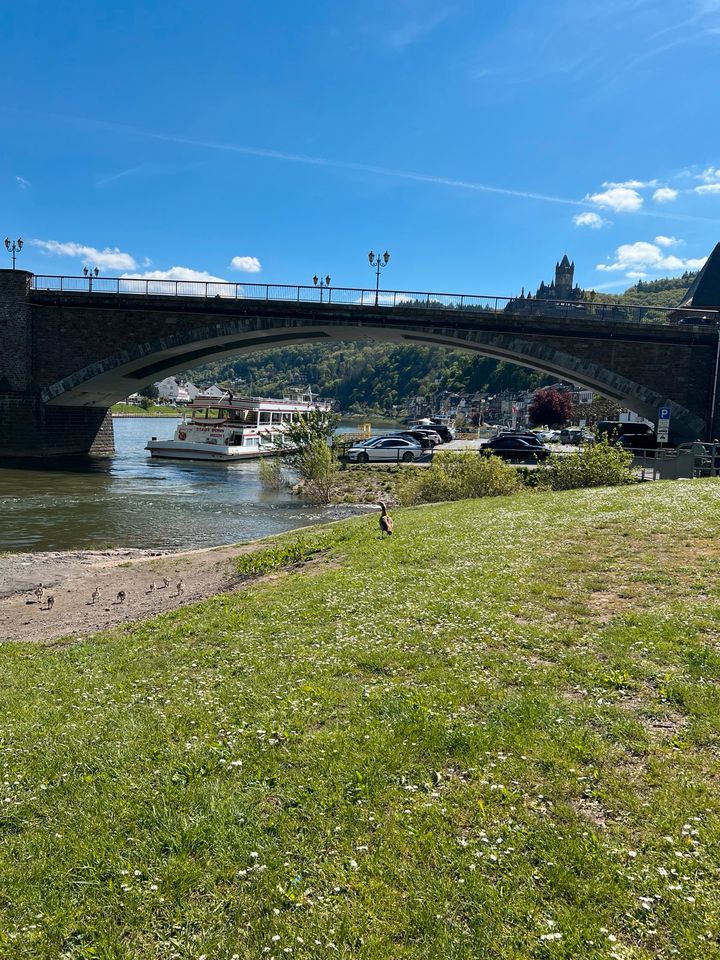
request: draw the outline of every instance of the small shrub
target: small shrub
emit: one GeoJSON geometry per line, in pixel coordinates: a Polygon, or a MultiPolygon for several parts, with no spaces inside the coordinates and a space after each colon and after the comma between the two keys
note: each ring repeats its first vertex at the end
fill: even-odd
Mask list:
{"type": "Polygon", "coordinates": [[[555,457],[537,469],[530,485],[550,488],[554,490],[566,490],[580,488],[621,485],[635,482],[629,470],[633,457],[633,453],[616,446],[612,446],[605,440],[576,453],[562,457],[555,457]]]}
{"type": "Polygon", "coordinates": [[[285,486],[285,482],[280,461],[276,458],[264,458],[260,460],[259,469],[259,476],[261,485],[265,490],[272,491],[279,491],[285,486]]]}
{"type": "Polygon", "coordinates": [[[322,438],[311,439],[295,456],[293,464],[303,482],[302,489],[303,496],[315,503],[327,504],[332,501],[339,465],[336,455],[322,438]]]}
{"type": "Polygon", "coordinates": [[[515,469],[494,457],[481,457],[476,453],[436,453],[430,468],[419,467],[404,473],[400,481],[399,494],[400,502],[405,505],[511,494],[521,489],[522,485],[515,469]]]}

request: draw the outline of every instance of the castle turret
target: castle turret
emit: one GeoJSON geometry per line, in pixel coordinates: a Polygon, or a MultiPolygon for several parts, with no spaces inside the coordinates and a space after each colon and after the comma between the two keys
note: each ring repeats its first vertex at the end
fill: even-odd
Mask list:
{"type": "Polygon", "coordinates": [[[556,264],[554,285],[555,289],[555,295],[557,299],[569,299],[573,288],[574,262],[570,262],[565,253],[562,260],[556,264]]]}

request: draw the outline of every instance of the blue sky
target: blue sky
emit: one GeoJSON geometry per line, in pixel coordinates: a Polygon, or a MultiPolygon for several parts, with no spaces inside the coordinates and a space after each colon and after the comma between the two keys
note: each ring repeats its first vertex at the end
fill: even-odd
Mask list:
{"type": "Polygon", "coordinates": [[[79,7],[27,1],[4,6],[0,46],[6,90],[0,110],[0,231],[27,241],[18,264],[37,273],[77,275],[84,265],[99,265],[103,275],[208,276],[250,282],[308,283],[316,271],[342,286],[373,285],[366,252],[389,249],[393,257],[381,280],[387,288],[508,295],[550,279],[555,262],[565,251],[576,262],[576,278],[583,287],[619,292],[637,280],[695,269],[720,238],[720,128],[716,122],[720,35],[720,0],[589,0],[574,2],[395,0],[391,3],[272,2],[88,2],[79,7]]]}

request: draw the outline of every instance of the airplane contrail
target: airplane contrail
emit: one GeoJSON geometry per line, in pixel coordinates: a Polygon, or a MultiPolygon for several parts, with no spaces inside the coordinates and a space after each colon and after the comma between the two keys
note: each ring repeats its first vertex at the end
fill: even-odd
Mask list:
{"type": "MultiPolygon", "coordinates": [[[[471,191],[595,210],[597,206],[585,199],[576,199],[526,190],[502,187],[484,183],[357,162],[338,160],[260,147],[192,138],[134,127],[129,125],[65,115],[37,113],[43,116],[59,121],[126,133],[147,139],[221,152],[272,159],[285,162],[387,176],[393,178],[471,191]]],[[[720,219],[681,214],[668,211],[636,210],[635,215],[656,219],[718,224],[720,219]]],[[[15,112],[8,108],[0,108],[4,112],[15,112]]]]}

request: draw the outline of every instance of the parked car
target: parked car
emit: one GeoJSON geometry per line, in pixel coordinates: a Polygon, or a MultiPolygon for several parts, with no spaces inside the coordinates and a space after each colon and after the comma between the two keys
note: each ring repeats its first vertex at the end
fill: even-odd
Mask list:
{"type": "Polygon", "coordinates": [[[560,441],[560,435],[561,431],[557,430],[549,430],[547,438],[545,442],[550,443],[556,443],[560,441]]]}
{"type": "Polygon", "coordinates": [[[655,450],[659,445],[656,436],[652,433],[648,434],[630,434],[622,436],[617,440],[617,445],[629,450],[655,450]]]}
{"type": "Polygon", "coordinates": [[[441,437],[433,430],[428,429],[418,430],[399,431],[398,436],[416,440],[425,449],[431,449],[435,446],[442,443],[441,437]]]}
{"type": "Polygon", "coordinates": [[[450,442],[454,440],[456,436],[455,429],[445,424],[439,424],[432,422],[428,422],[426,423],[419,423],[413,426],[412,429],[426,429],[435,431],[440,436],[443,443],[450,442]]]}
{"type": "Polygon", "coordinates": [[[351,446],[347,455],[350,462],[366,463],[372,461],[410,462],[423,456],[424,451],[420,443],[407,437],[397,436],[375,437],[351,446]]]}
{"type": "Polygon", "coordinates": [[[650,448],[654,435],[654,430],[649,424],[638,422],[614,421],[607,420],[598,422],[597,429],[597,434],[600,439],[606,438],[609,443],[618,443],[624,437],[630,437],[637,438],[629,445],[642,447],[645,443],[650,448]]]}
{"type": "Polygon", "coordinates": [[[516,460],[533,461],[544,460],[551,455],[551,451],[536,438],[528,436],[523,436],[508,434],[504,434],[487,441],[480,449],[480,455],[496,455],[508,460],[516,460]]]}
{"type": "Polygon", "coordinates": [[[590,444],[595,442],[595,435],[590,431],[580,428],[571,428],[560,431],[559,440],[563,444],[576,445],[590,444]]]}
{"type": "Polygon", "coordinates": [[[678,319],[678,325],[717,326],[717,320],[713,318],[704,315],[700,316],[689,316],[684,316],[678,319]]]}

